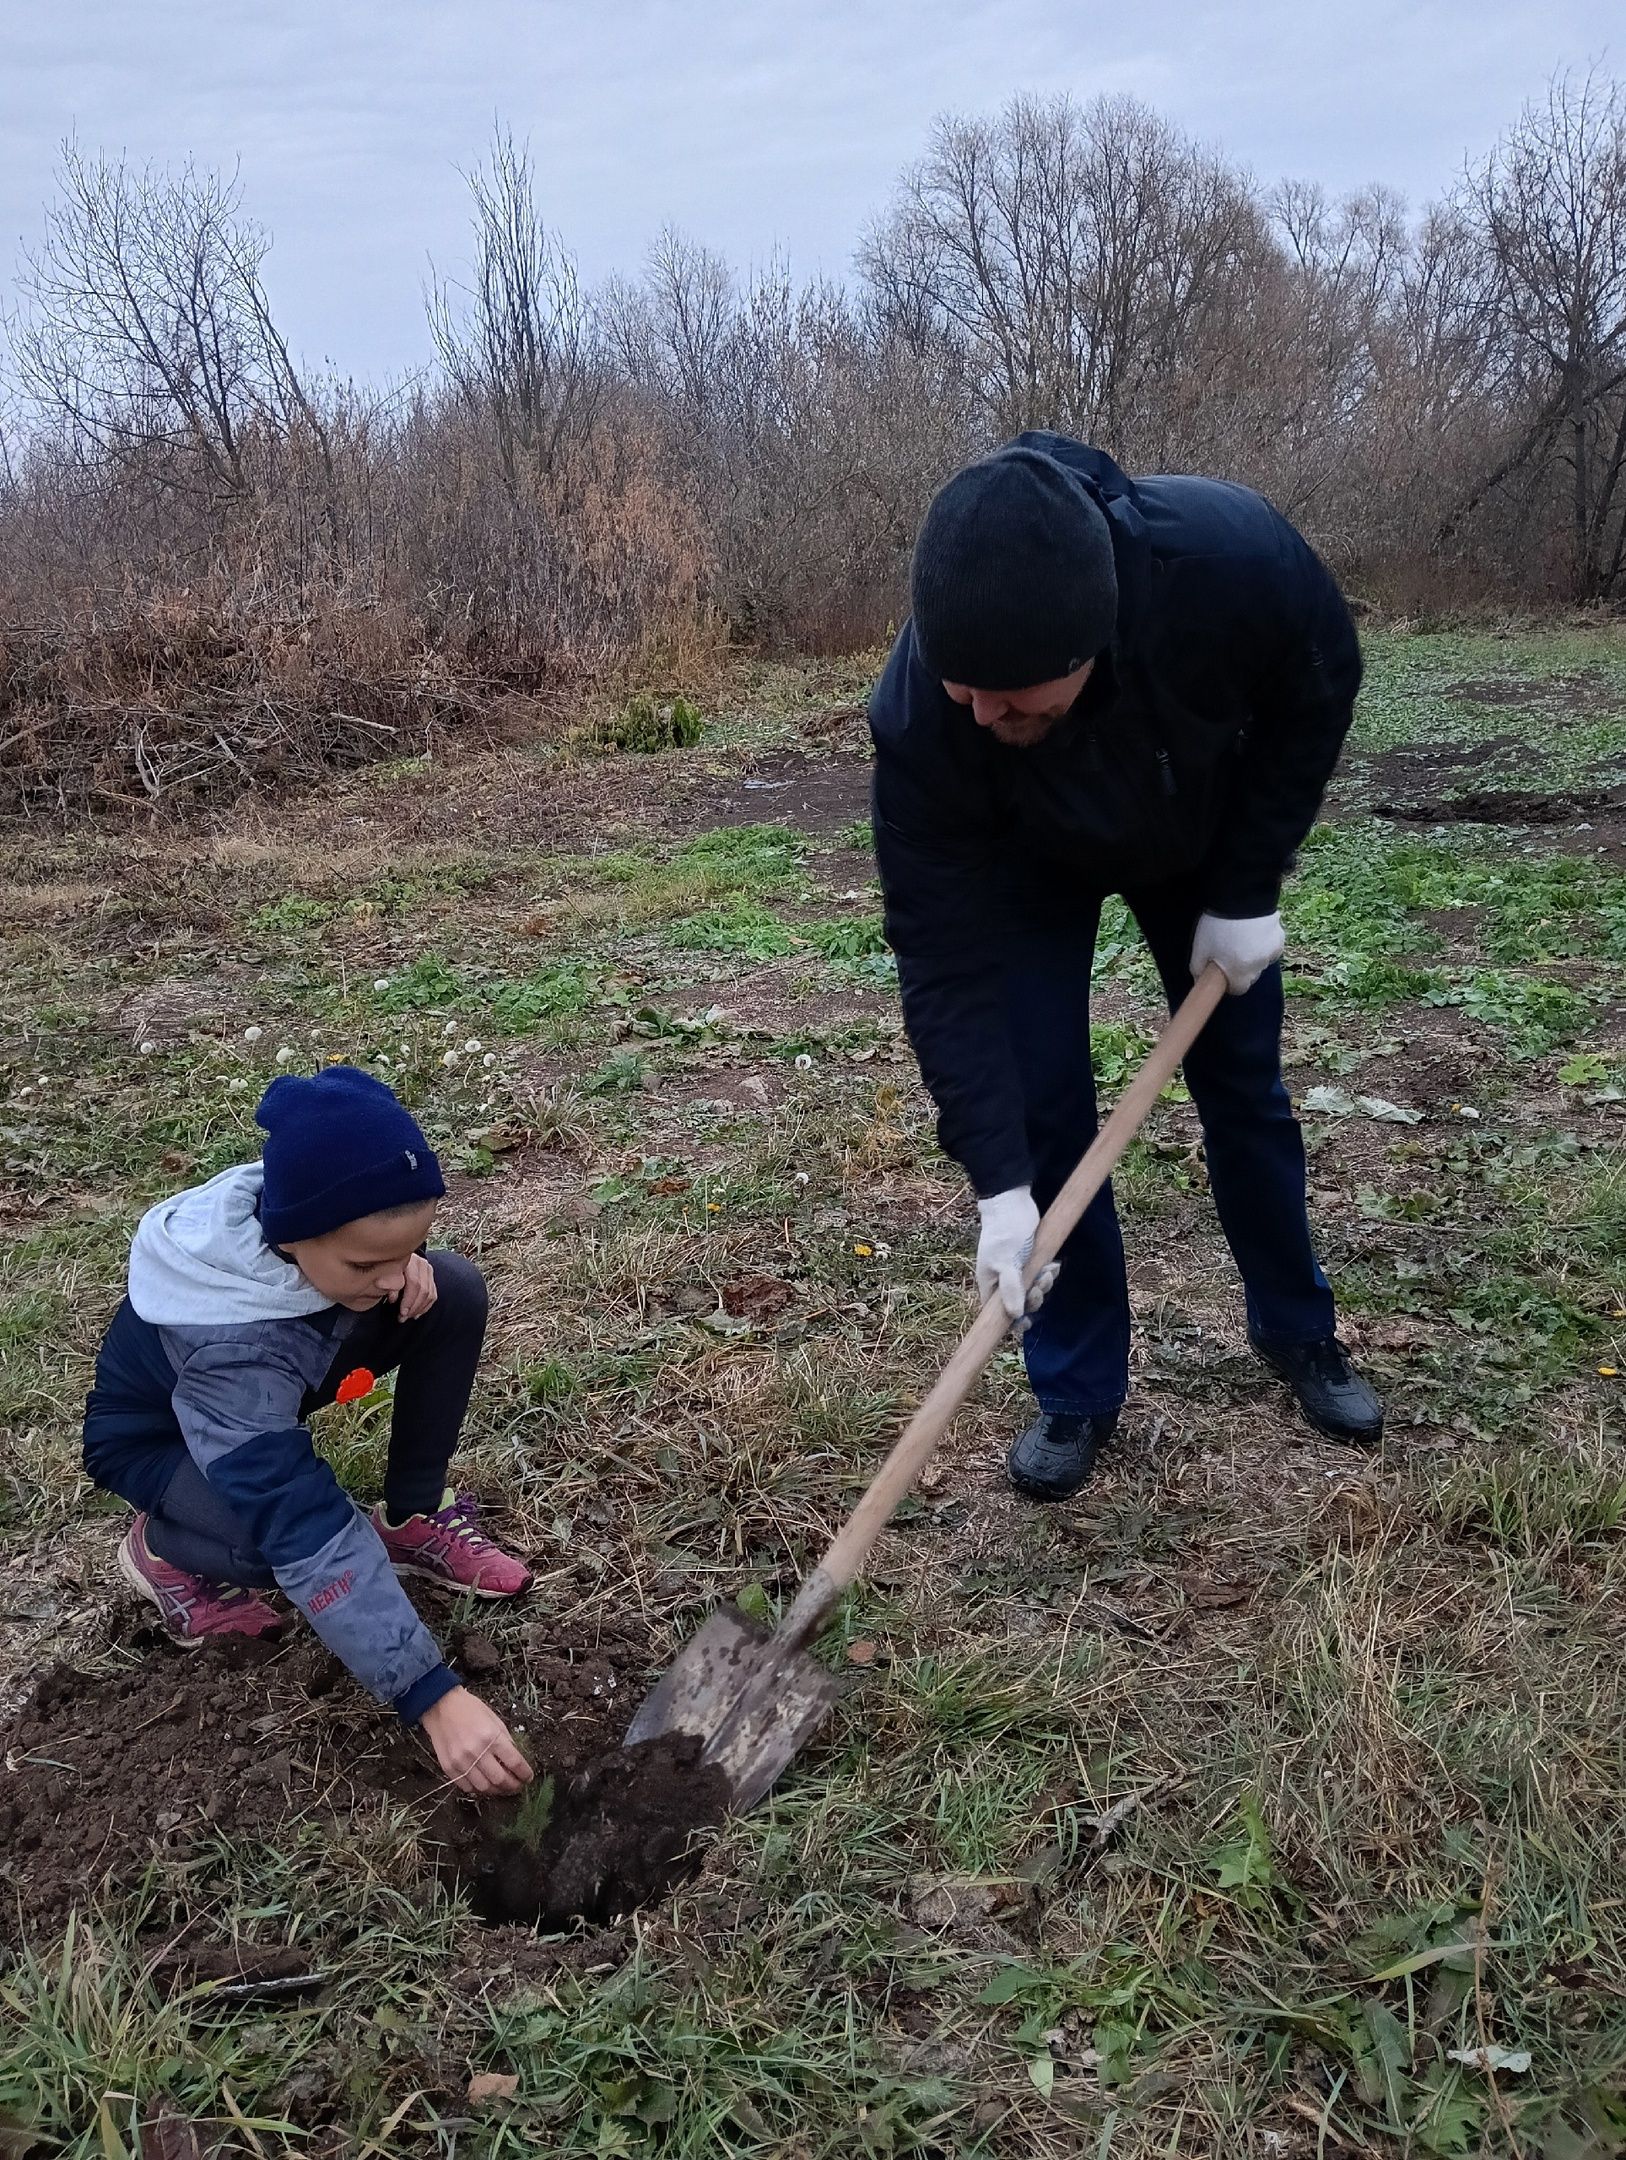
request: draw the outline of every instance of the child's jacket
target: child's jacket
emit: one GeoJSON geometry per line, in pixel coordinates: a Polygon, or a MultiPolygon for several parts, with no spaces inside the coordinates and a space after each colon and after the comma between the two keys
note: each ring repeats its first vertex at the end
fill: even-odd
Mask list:
{"type": "Polygon", "coordinates": [[[156,1506],[185,1446],[213,1489],[243,1522],[246,1543],[258,1547],[279,1586],[361,1684],[411,1722],[459,1682],[398,1583],[375,1529],[316,1451],[300,1413],[333,1364],[355,1315],[330,1303],[264,1241],[258,1218],[261,1167],[243,1164],[154,1207],[142,1218],[132,1246],[128,1293],[103,1342],[87,1407],[84,1460],[92,1478],[143,1508],[156,1506]]]}

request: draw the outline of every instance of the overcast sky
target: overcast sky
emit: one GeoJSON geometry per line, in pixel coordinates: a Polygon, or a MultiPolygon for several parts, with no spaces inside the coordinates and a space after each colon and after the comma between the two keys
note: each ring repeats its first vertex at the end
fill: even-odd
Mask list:
{"type": "Polygon", "coordinates": [[[859,232],[942,111],[989,112],[1019,91],[1132,92],[1263,177],[1317,177],[1336,190],[1380,178],[1419,202],[1442,190],[1558,68],[1601,59],[1626,75],[1619,0],[1037,0],[139,0],[0,0],[0,274],[9,286],[16,246],[37,236],[60,138],[135,159],[240,165],[245,204],[276,238],[266,277],[279,319],[307,360],[378,378],[426,357],[421,294],[429,260],[454,273],[467,248],[463,169],[477,161],[496,117],[531,142],[547,220],[562,231],[588,280],[637,264],[661,224],[671,222],[746,264],[782,245],[798,270],[846,273],[859,232]]]}

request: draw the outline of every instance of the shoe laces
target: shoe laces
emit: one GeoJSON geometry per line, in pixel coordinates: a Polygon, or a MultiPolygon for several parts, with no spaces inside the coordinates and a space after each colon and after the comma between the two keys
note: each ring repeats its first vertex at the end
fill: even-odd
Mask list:
{"type": "Polygon", "coordinates": [[[258,1590],[246,1586],[221,1582],[210,1582],[205,1585],[212,1601],[218,1604],[239,1608],[260,1600],[261,1594],[258,1590]]]}
{"type": "Polygon", "coordinates": [[[467,1492],[457,1492],[450,1504],[436,1513],[434,1519],[474,1552],[494,1550],[491,1542],[479,1529],[474,1519],[475,1496],[467,1492]]]}

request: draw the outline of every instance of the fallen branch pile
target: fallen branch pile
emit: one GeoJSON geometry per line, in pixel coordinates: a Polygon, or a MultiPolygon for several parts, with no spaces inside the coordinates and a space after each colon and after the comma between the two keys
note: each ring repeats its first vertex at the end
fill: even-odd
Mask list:
{"type": "Polygon", "coordinates": [[[246,790],[294,786],[326,770],[423,752],[438,733],[475,724],[511,682],[453,668],[426,645],[411,653],[363,650],[349,652],[291,633],[288,625],[229,625],[193,617],[180,624],[156,623],[150,614],[133,613],[112,626],[87,630],[0,623],[0,813],[34,817],[189,806],[232,799],[246,790]]]}

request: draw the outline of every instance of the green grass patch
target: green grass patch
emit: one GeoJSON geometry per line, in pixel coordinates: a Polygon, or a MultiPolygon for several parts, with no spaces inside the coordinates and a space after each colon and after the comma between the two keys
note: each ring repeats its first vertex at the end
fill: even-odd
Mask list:
{"type": "Polygon", "coordinates": [[[1607,1264],[1626,1267],[1626,1149],[1618,1149],[1589,1181],[1580,1211],[1583,1234],[1590,1249],[1607,1264]]]}
{"type": "Polygon", "coordinates": [[[732,953],[753,961],[766,961],[804,952],[817,955],[833,965],[877,979],[896,972],[880,915],[858,915],[806,922],[792,922],[752,899],[738,898],[723,906],[686,917],[670,926],[666,940],[676,949],[732,953]]]}
{"type": "Polygon", "coordinates": [[[779,891],[800,876],[806,844],[802,836],[776,825],[725,827],[700,834],[664,858],[635,851],[567,859],[553,865],[552,878],[569,886],[582,883],[587,889],[567,892],[557,909],[562,926],[581,935],[662,924],[779,891]]]}
{"type": "Polygon", "coordinates": [[[1446,1536],[1472,1536],[1522,1558],[1585,1546],[1617,1534],[1626,1523],[1626,1467],[1615,1448],[1595,1440],[1569,1451],[1541,1445],[1474,1455],[1425,1489],[1424,1505],[1446,1536]]]}
{"type": "Polygon", "coordinates": [[[1438,970],[1418,968],[1382,958],[1358,954],[1348,959],[1331,960],[1311,975],[1300,971],[1289,952],[1285,977],[1286,992],[1289,997],[1373,1007],[1387,1007],[1420,1001],[1442,985],[1444,978],[1438,970]]]}
{"type": "Polygon", "coordinates": [[[456,1012],[471,1019],[483,1015],[508,1034],[523,1035],[554,1019],[581,1015],[610,995],[612,985],[604,971],[581,962],[561,961],[516,978],[492,976],[467,967],[454,966],[437,953],[422,954],[367,993],[375,1010],[385,1014],[456,1012]]]}
{"type": "Polygon", "coordinates": [[[721,907],[689,916],[671,925],[666,941],[678,950],[700,950],[735,954],[755,962],[788,956],[797,950],[798,940],[789,926],[774,912],[750,900],[736,899],[721,907]]]}
{"type": "Polygon", "coordinates": [[[1507,1040],[1513,1056],[1523,1058],[1541,1057],[1576,1040],[1591,1010],[1586,996],[1563,982],[1540,980],[1502,970],[1482,970],[1456,980],[1433,983],[1422,995],[1427,1005],[1457,1007],[1475,1021],[1498,1030],[1507,1040]]]}
{"type": "Polygon", "coordinates": [[[673,860],[680,865],[698,868],[727,881],[731,889],[742,893],[772,890],[784,884],[797,873],[806,853],[806,839],[789,828],[767,823],[732,827],[720,827],[694,837],[678,850],[673,860]]]}
{"type": "Polygon", "coordinates": [[[521,2003],[497,2013],[481,2065],[518,2072],[524,2092],[506,2113],[514,2151],[541,2146],[556,2154],[664,2155],[664,2160],[712,2160],[718,2154],[765,2155],[805,2143],[809,2123],[861,2125],[863,2153],[885,2156],[929,2155],[946,2119],[971,2112],[952,2083],[937,2075],[901,2073],[885,2050],[855,2037],[856,1990],[838,1980],[802,1994],[794,2018],[779,1996],[785,1981],[760,1955],[743,1948],[715,1970],[709,1988],[672,1990],[637,1967],[601,1988],[566,1981],[549,2007],[521,2003]]]}
{"type": "Polygon", "coordinates": [[[884,931],[883,918],[878,914],[855,915],[796,925],[798,938],[829,961],[851,963],[879,961],[890,957],[884,931]]]}
{"type": "Polygon", "coordinates": [[[499,981],[484,988],[485,1004],[495,1022],[510,1033],[528,1033],[547,1020],[582,1014],[601,998],[605,985],[603,976],[584,967],[561,963],[541,968],[524,977],[499,981]]]}
{"type": "Polygon", "coordinates": [[[1416,749],[1472,751],[1474,762],[1431,791],[1442,794],[1500,788],[1527,791],[1592,785],[1626,776],[1626,650],[1617,634],[1568,628],[1504,636],[1467,630],[1404,634],[1376,630],[1364,634],[1366,673],[1351,739],[1356,768],[1341,784],[1345,792],[1362,790],[1361,759],[1383,753],[1416,749]]]}
{"type": "Polygon", "coordinates": [[[1441,944],[1441,927],[1425,921],[1425,913],[1475,912],[1461,927],[1495,960],[1523,965],[1574,957],[1610,964],[1626,957],[1626,875],[1595,857],[1555,853],[1516,856],[1467,828],[1450,842],[1397,836],[1390,828],[1358,821],[1317,827],[1305,843],[1298,872],[1285,889],[1283,910],[1291,952],[1305,951],[1333,959],[1433,952],[1441,944]]]}
{"type": "Polygon", "coordinates": [[[581,1081],[582,1092],[591,1095],[633,1094],[642,1091],[646,1086],[649,1070],[643,1058],[632,1050],[612,1054],[581,1081]]]}
{"type": "Polygon", "coordinates": [[[250,929],[261,935],[297,936],[307,934],[329,923],[338,911],[338,904],[332,900],[308,895],[293,894],[282,897],[255,910],[248,919],[250,929]]]}
{"type": "Polygon", "coordinates": [[[432,1011],[463,1001],[467,994],[464,975],[450,966],[440,955],[422,954],[382,981],[382,987],[375,986],[371,994],[377,1009],[385,1014],[432,1011]]]}

